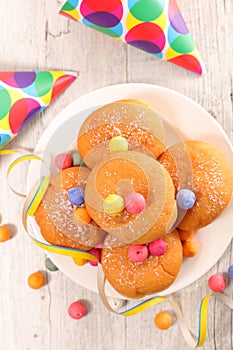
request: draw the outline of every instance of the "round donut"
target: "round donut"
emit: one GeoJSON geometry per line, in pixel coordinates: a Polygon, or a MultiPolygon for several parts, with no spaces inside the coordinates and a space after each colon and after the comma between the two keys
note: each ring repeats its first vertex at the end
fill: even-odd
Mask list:
{"type": "MultiPolygon", "coordinates": [[[[192,168],[192,180],[190,188],[194,193],[196,197],[196,201],[194,205],[191,209],[187,210],[183,219],[178,225],[178,227],[184,230],[195,230],[203,227],[209,224],[218,217],[232,199],[233,183],[232,173],[226,160],[222,153],[212,145],[201,141],[188,141],[184,143],[184,147],[180,147],[180,144],[175,145],[166,150],[159,159],[159,162],[167,169],[173,180],[177,193],[181,188],[179,182],[179,176],[177,172],[177,167],[173,155],[175,154],[178,159],[182,159],[184,153],[188,152],[189,158],[192,168]]],[[[189,178],[187,178],[187,185],[190,185],[189,178]]]]}
{"type": "Polygon", "coordinates": [[[127,139],[130,150],[135,150],[146,153],[157,159],[164,150],[165,149],[166,137],[165,130],[161,119],[149,105],[144,102],[136,100],[123,100],[108,104],[92,112],[83,123],[78,134],[77,147],[80,154],[86,164],[90,168],[92,168],[105,158],[104,157],[110,153],[108,145],[109,141],[116,136],[121,136],[127,139]]]}
{"type": "Polygon", "coordinates": [[[95,223],[82,227],[78,227],[73,221],[72,214],[76,207],[68,201],[68,191],[74,187],[80,187],[84,188],[90,171],[86,168],[82,167],[72,167],[63,170],[52,177],[48,189],[35,214],[35,219],[40,229],[41,234],[46,241],[54,245],[76,248],[82,250],[89,250],[96,244],[100,242],[105,235],[97,226],[95,223]]]}
{"type": "Polygon", "coordinates": [[[88,178],[85,193],[85,202],[86,208],[93,219],[100,227],[109,233],[123,244],[135,242],[136,243],[146,243],[152,241],[162,234],[169,232],[176,218],[176,205],[174,187],[171,177],[165,169],[157,160],[139,152],[132,151],[128,152],[119,152],[110,156],[104,161],[93,169],[88,178]],[[137,192],[144,196],[146,200],[146,207],[140,214],[130,214],[125,208],[120,214],[113,216],[106,213],[103,208],[104,199],[110,194],[118,194],[124,198],[132,192],[137,192]]]}
{"type": "Polygon", "coordinates": [[[145,296],[145,295],[158,293],[167,288],[173,283],[179,272],[182,262],[182,245],[178,233],[175,229],[173,232],[160,236],[167,243],[167,249],[164,255],[160,256],[154,256],[150,255],[147,259],[142,262],[134,262],[129,258],[128,253],[129,245],[107,248],[102,248],[101,262],[103,270],[107,279],[113,287],[121,294],[129,298],[140,298],[145,296]]]}

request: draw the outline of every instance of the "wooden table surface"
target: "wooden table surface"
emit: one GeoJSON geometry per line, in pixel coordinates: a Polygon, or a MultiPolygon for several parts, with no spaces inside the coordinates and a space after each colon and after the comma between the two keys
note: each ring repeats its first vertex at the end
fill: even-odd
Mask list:
{"type": "MultiPolygon", "coordinates": [[[[152,56],[78,24],[58,14],[63,1],[7,0],[0,0],[1,41],[0,62],[0,70],[47,70],[51,69],[76,70],[80,71],[80,76],[46,111],[35,118],[11,144],[12,148],[34,149],[44,130],[59,112],[72,101],[90,91],[108,85],[129,82],[141,82],[161,85],[178,91],[190,97],[202,105],[220,123],[232,142],[233,140],[233,113],[232,96],[233,66],[232,62],[233,52],[233,0],[178,0],[180,6],[206,65],[208,73],[201,77],[152,56]]],[[[6,169],[13,157],[0,157],[0,204],[1,224],[9,224],[14,234],[13,238],[0,246],[0,350],[7,350],[124,350],[145,350],[149,349],[172,350],[189,349],[182,337],[177,322],[167,331],[158,331],[153,324],[153,319],[158,310],[169,309],[169,305],[159,305],[134,317],[127,318],[116,316],[105,309],[98,295],[76,284],[59,271],[55,273],[46,272],[48,282],[42,289],[35,291],[27,287],[27,277],[32,271],[44,270],[45,253],[34,245],[24,232],[21,222],[22,199],[14,195],[7,186],[6,177],[6,169]],[[80,321],[72,320],[67,314],[67,306],[76,299],[88,300],[89,314],[80,321]]],[[[218,263],[205,275],[193,284],[176,293],[174,297],[180,304],[190,327],[197,335],[197,319],[199,304],[202,297],[208,293],[207,280],[210,275],[217,272],[225,272],[232,263],[232,244],[230,244],[218,263]]],[[[203,350],[229,350],[233,348],[232,323],[232,311],[217,300],[211,300],[210,305],[207,340],[203,350]]],[[[23,190],[26,184],[27,164],[21,170],[16,186],[23,190]]],[[[233,292],[233,283],[229,283],[225,293],[232,298],[233,292]]]]}

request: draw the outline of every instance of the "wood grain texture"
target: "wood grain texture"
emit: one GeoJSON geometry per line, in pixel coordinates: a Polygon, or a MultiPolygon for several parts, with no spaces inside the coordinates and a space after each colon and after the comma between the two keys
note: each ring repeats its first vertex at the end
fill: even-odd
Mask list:
{"type": "MultiPolygon", "coordinates": [[[[190,97],[202,105],[223,127],[233,143],[233,85],[233,67],[232,63],[233,51],[233,0],[178,0],[179,4],[206,64],[207,74],[201,77],[171,64],[166,63],[132,47],[128,46],[57,14],[63,2],[59,0],[42,1],[28,0],[19,1],[11,0],[1,0],[0,5],[1,39],[0,70],[23,70],[48,69],[79,70],[80,76],[46,111],[35,118],[11,144],[12,148],[34,148],[43,132],[59,111],[74,100],[89,91],[108,85],[129,82],[142,82],[160,85],[174,89],[190,97]]],[[[167,332],[160,332],[153,325],[153,318],[159,310],[170,309],[169,305],[160,305],[132,318],[123,318],[110,314],[100,302],[99,296],[81,287],[60,272],[53,273],[47,272],[48,284],[40,290],[34,291],[27,287],[26,279],[30,273],[44,268],[45,254],[34,245],[26,236],[21,224],[21,213],[23,201],[9,191],[6,181],[6,169],[13,157],[0,157],[0,211],[3,224],[10,224],[14,233],[14,238],[0,247],[0,350],[7,350],[91,350],[93,346],[95,350],[147,350],[151,349],[172,350],[189,349],[181,336],[177,322],[167,332]],[[67,316],[67,306],[76,299],[89,301],[89,314],[78,323],[67,316]]],[[[196,335],[197,332],[197,317],[200,300],[208,292],[207,277],[216,272],[226,272],[233,261],[231,244],[217,264],[204,276],[194,283],[173,296],[182,306],[188,323],[196,335]]],[[[208,327],[208,337],[203,350],[229,350],[233,348],[232,312],[218,301],[211,300],[208,327]]],[[[27,170],[27,166],[22,166],[17,184],[18,188],[24,189],[27,170]]],[[[233,298],[233,284],[229,284],[225,293],[233,298]]]]}

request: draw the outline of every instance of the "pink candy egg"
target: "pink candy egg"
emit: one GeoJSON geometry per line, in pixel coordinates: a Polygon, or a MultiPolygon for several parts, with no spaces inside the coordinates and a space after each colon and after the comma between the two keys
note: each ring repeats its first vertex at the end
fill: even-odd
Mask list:
{"type": "Polygon", "coordinates": [[[55,158],[55,164],[57,168],[61,170],[64,169],[71,167],[73,163],[72,158],[68,153],[60,153],[62,154],[58,154],[55,158]]]}
{"type": "MultiPolygon", "coordinates": [[[[90,253],[96,256],[99,262],[101,261],[101,249],[97,248],[94,248],[90,250],[90,253]]],[[[90,265],[94,266],[98,266],[98,262],[93,260],[89,260],[87,261],[91,264],[90,265]]]]}
{"type": "Polygon", "coordinates": [[[135,244],[133,244],[129,246],[128,251],[128,255],[131,260],[135,262],[141,262],[148,258],[148,249],[146,245],[144,244],[139,245],[135,244]]]}
{"type": "Polygon", "coordinates": [[[165,254],[167,247],[166,248],[166,243],[163,239],[159,238],[149,243],[149,246],[148,246],[150,254],[154,256],[160,256],[165,254]]]}
{"type": "Polygon", "coordinates": [[[84,303],[80,301],[76,301],[72,303],[71,303],[68,309],[68,313],[71,318],[76,319],[80,319],[84,316],[86,315],[86,307],[84,303]]]}
{"type": "Polygon", "coordinates": [[[132,214],[137,214],[141,212],[142,212],[145,207],[146,203],[145,198],[140,193],[134,192],[132,193],[130,193],[125,199],[125,207],[128,212],[132,214]]]}
{"type": "Polygon", "coordinates": [[[225,278],[220,274],[218,273],[213,275],[209,278],[208,283],[209,288],[215,292],[222,292],[226,287],[226,282],[225,278]]]}

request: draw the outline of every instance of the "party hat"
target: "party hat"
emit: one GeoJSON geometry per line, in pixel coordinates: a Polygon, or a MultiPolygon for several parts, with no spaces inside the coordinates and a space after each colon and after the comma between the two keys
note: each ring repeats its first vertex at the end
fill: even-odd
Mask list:
{"type": "Polygon", "coordinates": [[[30,72],[0,72],[0,149],[4,147],[7,143],[15,137],[21,129],[30,119],[43,110],[64,90],[76,79],[77,75],[73,73],[60,71],[34,71],[30,72]]]}
{"type": "Polygon", "coordinates": [[[159,57],[199,74],[205,73],[205,68],[194,42],[175,0],[100,0],[68,0],[59,12],[62,14],[77,21],[79,21],[92,28],[116,38],[159,57]]]}

